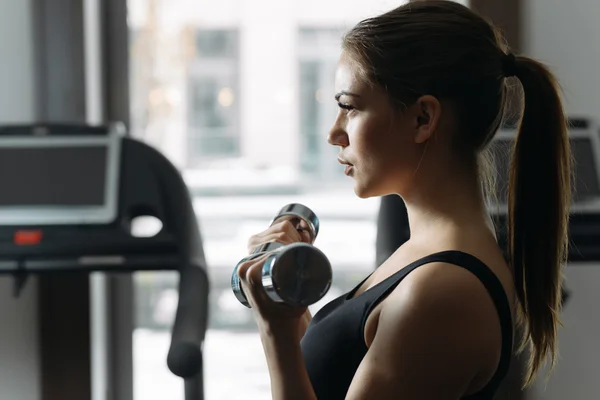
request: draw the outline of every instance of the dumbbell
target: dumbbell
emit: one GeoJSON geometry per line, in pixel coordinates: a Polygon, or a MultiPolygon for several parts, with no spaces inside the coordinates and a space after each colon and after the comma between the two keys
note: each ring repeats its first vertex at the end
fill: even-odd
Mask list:
{"type": "Polygon", "coordinates": [[[275,242],[271,242],[260,245],[248,256],[239,261],[233,271],[231,281],[232,289],[237,299],[244,305],[251,308],[242,289],[238,275],[238,267],[243,263],[261,256],[266,253],[271,253],[264,262],[262,272],[262,284],[269,298],[276,302],[285,303],[291,306],[306,307],[315,303],[325,296],[331,286],[332,276],[332,271],[330,263],[324,253],[313,245],[319,230],[319,219],[309,208],[301,204],[293,203],[283,207],[269,225],[286,220],[290,220],[300,232],[300,225],[302,221],[307,225],[310,236],[310,243],[300,242],[286,245],[275,242]]]}

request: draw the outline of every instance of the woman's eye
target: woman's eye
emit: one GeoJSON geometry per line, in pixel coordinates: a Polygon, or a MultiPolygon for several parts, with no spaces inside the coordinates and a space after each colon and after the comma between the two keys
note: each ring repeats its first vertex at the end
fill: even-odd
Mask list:
{"type": "Polygon", "coordinates": [[[349,111],[354,109],[354,107],[350,105],[338,102],[338,106],[342,109],[347,110],[349,111]]]}

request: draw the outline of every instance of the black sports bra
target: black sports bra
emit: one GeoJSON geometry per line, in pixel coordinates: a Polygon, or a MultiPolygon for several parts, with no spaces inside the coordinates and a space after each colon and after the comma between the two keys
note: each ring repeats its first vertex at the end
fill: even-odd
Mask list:
{"type": "Polygon", "coordinates": [[[352,297],[368,277],[352,290],[332,301],[320,309],[313,318],[301,342],[303,357],[313,388],[319,400],[343,400],[359,365],[368,350],[364,341],[364,329],[367,318],[376,305],[386,297],[410,272],[423,265],[434,262],[445,262],[465,268],[475,275],[487,289],[496,307],[500,321],[502,337],[501,357],[495,374],[485,387],[476,393],[463,398],[465,400],[491,400],[508,371],[512,354],[513,340],[513,326],[510,305],[503,287],[498,279],[484,263],[472,255],[458,251],[444,251],[427,256],[414,262],[357,296],[352,297]]]}

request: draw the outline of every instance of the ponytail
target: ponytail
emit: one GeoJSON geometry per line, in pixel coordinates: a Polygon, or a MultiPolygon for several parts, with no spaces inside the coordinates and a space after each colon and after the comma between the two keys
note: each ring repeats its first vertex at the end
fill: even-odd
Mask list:
{"type": "Polygon", "coordinates": [[[524,110],[519,126],[510,168],[509,187],[509,213],[508,230],[509,260],[514,269],[515,288],[520,305],[519,318],[525,332],[521,349],[530,344],[530,355],[525,386],[530,385],[546,359],[550,358],[550,368],[554,367],[557,357],[557,334],[561,304],[562,282],[562,269],[568,255],[568,225],[571,196],[571,156],[566,119],[559,94],[558,85],[550,71],[540,63],[527,57],[516,57],[514,73],[521,82],[524,95],[524,110]]]}

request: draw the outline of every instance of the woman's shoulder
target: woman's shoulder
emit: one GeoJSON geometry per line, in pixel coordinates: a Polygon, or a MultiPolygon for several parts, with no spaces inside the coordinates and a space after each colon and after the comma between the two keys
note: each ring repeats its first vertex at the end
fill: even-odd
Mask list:
{"type": "MultiPolygon", "coordinates": [[[[423,311],[428,310],[435,313],[440,312],[446,314],[456,306],[456,311],[469,311],[477,313],[485,310],[486,303],[491,302],[489,292],[482,283],[481,276],[470,269],[449,260],[438,260],[421,265],[408,274],[390,294],[386,302],[388,309],[395,308],[423,311]]],[[[457,252],[456,254],[472,256],[469,253],[457,252]]],[[[490,267],[488,271],[497,276],[490,267]]],[[[480,260],[473,256],[473,260],[480,260]]],[[[482,267],[487,265],[482,262],[482,267]]]]}
{"type": "Polygon", "coordinates": [[[465,248],[456,248],[452,250],[432,251],[420,260],[430,259],[434,261],[416,263],[421,264],[407,275],[390,294],[386,302],[387,308],[407,308],[411,310],[424,311],[429,307],[433,313],[440,312],[446,314],[452,311],[453,306],[463,314],[467,313],[477,317],[473,323],[481,322],[481,316],[497,317],[496,309],[499,302],[506,300],[512,310],[513,285],[512,275],[499,251],[482,249],[476,250],[465,248]]]}
{"type": "Polygon", "coordinates": [[[462,240],[437,247],[419,248],[411,254],[404,254],[400,251],[387,261],[398,264],[387,266],[393,269],[401,269],[411,265],[418,266],[405,277],[394,291],[392,296],[413,301],[431,301],[435,302],[446,300],[445,296],[462,299],[466,297],[481,300],[485,303],[491,301],[490,297],[497,295],[498,289],[490,295],[490,285],[497,289],[499,284],[512,309],[514,302],[514,281],[512,273],[499,246],[486,240],[478,241],[472,238],[468,240],[462,240]],[[412,260],[408,264],[405,260],[412,260]]]}

